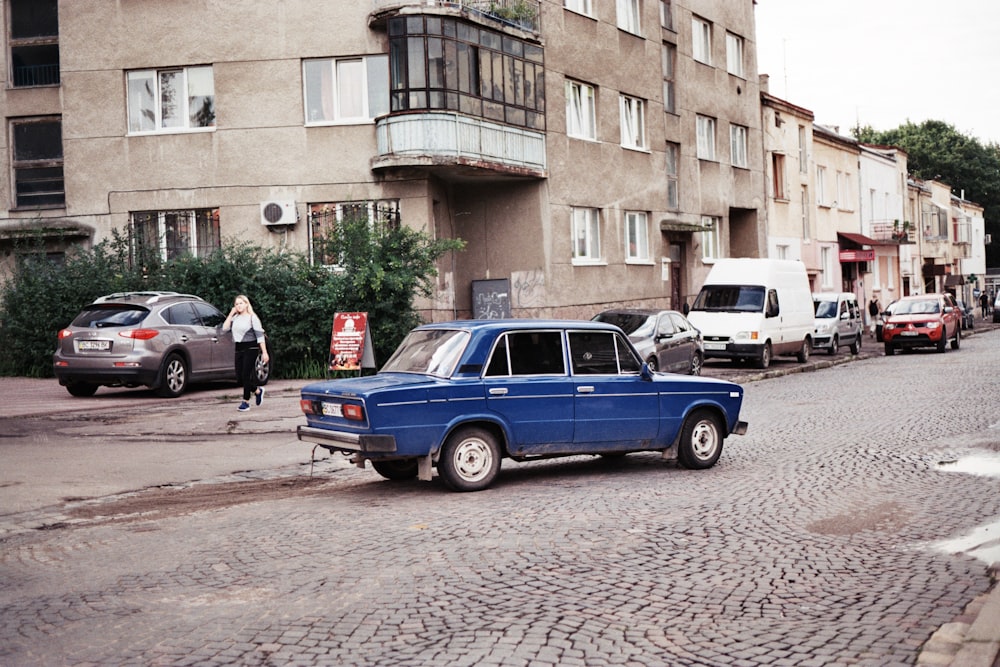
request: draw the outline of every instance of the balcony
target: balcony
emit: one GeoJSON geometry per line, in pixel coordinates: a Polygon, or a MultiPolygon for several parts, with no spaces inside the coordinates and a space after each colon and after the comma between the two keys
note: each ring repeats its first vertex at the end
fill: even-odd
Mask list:
{"type": "Polygon", "coordinates": [[[895,220],[893,221],[873,221],[871,224],[871,238],[886,243],[896,243],[900,244],[915,243],[914,233],[911,224],[907,222],[902,224],[895,220]]]}
{"type": "Polygon", "coordinates": [[[509,26],[536,34],[540,34],[540,24],[541,4],[540,0],[374,0],[374,15],[380,15],[409,6],[438,8],[456,11],[476,18],[485,17],[509,26]]]}
{"type": "Polygon", "coordinates": [[[448,180],[471,176],[495,176],[541,178],[546,178],[545,133],[491,122],[451,112],[416,112],[382,117],[376,121],[377,156],[371,165],[374,170],[396,167],[425,167],[448,180]]]}

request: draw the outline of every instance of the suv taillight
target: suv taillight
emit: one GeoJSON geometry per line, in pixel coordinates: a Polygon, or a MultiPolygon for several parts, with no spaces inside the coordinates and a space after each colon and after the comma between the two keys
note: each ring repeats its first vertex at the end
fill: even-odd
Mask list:
{"type": "Polygon", "coordinates": [[[63,329],[58,332],[58,339],[61,340],[72,336],[73,332],[69,329],[63,329]]]}
{"type": "Polygon", "coordinates": [[[152,329],[136,329],[132,330],[127,330],[119,332],[118,335],[125,338],[129,338],[139,340],[148,340],[153,338],[158,335],[159,331],[152,329]]]}

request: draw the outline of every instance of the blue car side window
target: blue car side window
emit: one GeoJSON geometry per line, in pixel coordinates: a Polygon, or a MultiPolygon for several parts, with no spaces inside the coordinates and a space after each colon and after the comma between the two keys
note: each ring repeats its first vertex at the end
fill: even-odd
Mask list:
{"type": "Polygon", "coordinates": [[[526,331],[522,332],[510,332],[501,337],[496,346],[486,372],[486,376],[503,376],[508,374],[516,376],[541,375],[565,375],[565,367],[561,333],[557,331],[526,331]]]}

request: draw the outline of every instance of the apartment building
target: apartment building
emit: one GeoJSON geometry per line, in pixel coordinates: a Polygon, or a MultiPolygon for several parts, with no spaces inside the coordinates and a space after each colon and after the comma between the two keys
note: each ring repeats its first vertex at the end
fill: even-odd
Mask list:
{"type": "Polygon", "coordinates": [[[316,263],[328,263],[315,242],[346,216],[364,216],[374,224],[410,226],[438,237],[463,238],[468,247],[442,260],[435,295],[418,303],[429,320],[482,315],[477,297],[510,315],[588,317],[610,303],[679,307],[696,292],[715,257],[763,255],[763,159],[752,0],[617,0],[394,0],[191,3],[180,14],[171,2],[1,0],[7,46],[0,53],[7,84],[0,91],[5,127],[0,154],[9,177],[0,182],[0,258],[9,264],[13,239],[26,232],[43,236],[54,258],[74,244],[92,245],[123,231],[135,249],[170,257],[207,255],[229,239],[305,253],[316,263]]]}

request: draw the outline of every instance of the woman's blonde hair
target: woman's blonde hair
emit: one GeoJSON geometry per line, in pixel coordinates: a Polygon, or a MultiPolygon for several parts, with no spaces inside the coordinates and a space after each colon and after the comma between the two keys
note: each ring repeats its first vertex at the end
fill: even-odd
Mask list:
{"type": "Polygon", "coordinates": [[[251,303],[248,297],[242,294],[238,294],[234,299],[234,305],[236,301],[242,299],[247,305],[247,314],[252,316],[255,314],[251,303]]]}

